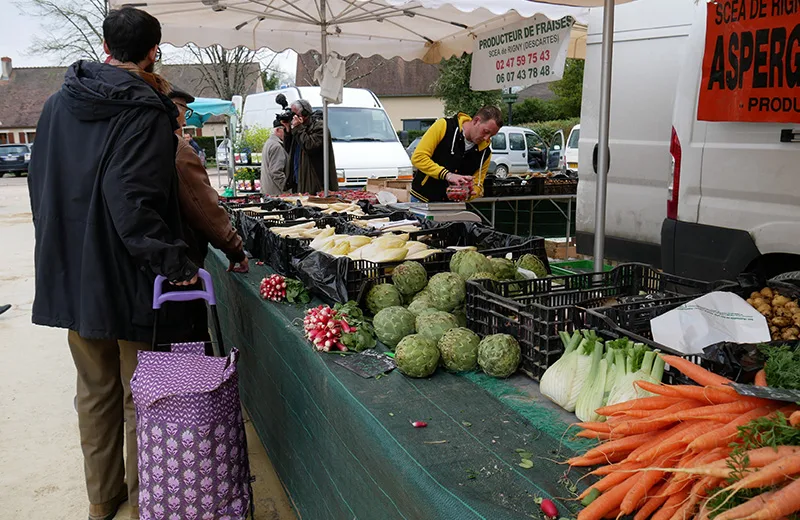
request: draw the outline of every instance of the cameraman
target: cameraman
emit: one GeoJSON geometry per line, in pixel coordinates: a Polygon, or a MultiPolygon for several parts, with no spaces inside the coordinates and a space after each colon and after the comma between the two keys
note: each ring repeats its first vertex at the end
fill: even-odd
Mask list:
{"type": "MultiPolygon", "coordinates": [[[[292,141],[289,153],[289,176],[286,187],[298,193],[308,193],[314,195],[324,189],[324,174],[323,123],[321,113],[312,113],[312,108],[308,101],[302,99],[294,101],[291,105],[291,110],[294,116],[291,122],[291,131],[292,141]]],[[[338,182],[331,139],[329,138],[327,145],[329,149],[329,164],[327,170],[330,191],[338,191],[338,182]]]]}

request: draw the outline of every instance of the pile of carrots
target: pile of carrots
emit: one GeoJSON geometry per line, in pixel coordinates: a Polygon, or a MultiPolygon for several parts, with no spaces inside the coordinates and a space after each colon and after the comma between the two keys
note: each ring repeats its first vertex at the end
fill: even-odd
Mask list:
{"type": "Polygon", "coordinates": [[[568,461],[571,466],[600,466],[589,473],[601,478],[578,498],[602,493],[578,514],[578,520],[596,520],[634,514],[634,520],[682,520],[692,518],[706,520],[715,515],[715,520],[778,520],[800,510],[800,445],[759,448],[746,453],[748,459],[747,474],[731,485],[735,465],[730,462],[731,443],[738,440],[740,427],[757,418],[775,416],[779,411],[789,418],[792,425],[800,424],[800,414],[797,405],[739,395],[727,385],[730,381],[682,358],[663,355],[665,362],[700,385],[666,385],[637,381],[638,386],[655,395],[599,409],[597,413],[608,418],[605,422],[578,423],[582,430],[577,436],[602,440],[599,445],[568,461]],[[722,512],[713,509],[708,500],[720,489],[757,489],[770,486],[783,486],[722,512]]]}

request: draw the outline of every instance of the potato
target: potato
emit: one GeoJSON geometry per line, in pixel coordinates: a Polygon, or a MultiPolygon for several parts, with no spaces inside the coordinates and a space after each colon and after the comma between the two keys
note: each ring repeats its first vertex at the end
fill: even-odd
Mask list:
{"type": "Polygon", "coordinates": [[[800,304],[799,306],[797,300],[792,300],[785,305],[785,307],[792,309],[800,309],[800,304]]]}
{"type": "Polygon", "coordinates": [[[789,326],[792,322],[793,321],[788,318],[778,316],[780,317],[775,317],[771,319],[771,324],[781,328],[789,326]]]}
{"type": "Polygon", "coordinates": [[[770,332],[773,336],[776,334],[780,333],[781,329],[779,327],[772,325],[770,327],[770,332]]]}
{"type": "Polygon", "coordinates": [[[800,326],[800,314],[793,314],[792,319],[794,323],[795,326],[800,326]]]}
{"type": "Polygon", "coordinates": [[[773,314],[776,316],[781,316],[791,318],[792,314],[791,310],[783,306],[773,307],[773,314]]]}
{"type": "Polygon", "coordinates": [[[786,329],[781,335],[781,339],[785,341],[797,340],[798,338],[798,334],[793,332],[794,331],[798,331],[799,333],[798,329],[790,328],[791,329],[786,329]]]}
{"type": "Polygon", "coordinates": [[[762,296],[762,294],[761,293],[756,291],[756,292],[751,293],[750,298],[751,299],[761,298],[762,296]]]}
{"type": "Polygon", "coordinates": [[[773,298],[774,294],[771,288],[767,287],[764,287],[760,292],[761,295],[768,298],[773,298]]]}
{"type": "Polygon", "coordinates": [[[753,299],[753,303],[752,303],[755,308],[757,308],[763,305],[769,305],[769,302],[763,298],[762,297],[758,297],[758,298],[753,299]]]}
{"type": "Polygon", "coordinates": [[[770,318],[773,314],[772,307],[767,304],[764,304],[756,309],[758,312],[766,317],[770,318]]]}
{"type": "Polygon", "coordinates": [[[772,303],[773,307],[782,307],[791,301],[790,299],[784,296],[778,295],[773,298],[772,303]]]}

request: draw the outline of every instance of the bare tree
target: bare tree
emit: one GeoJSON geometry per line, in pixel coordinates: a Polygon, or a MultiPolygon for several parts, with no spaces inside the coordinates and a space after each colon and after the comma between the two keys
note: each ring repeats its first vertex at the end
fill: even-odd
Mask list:
{"type": "Polygon", "coordinates": [[[229,50],[219,45],[202,48],[192,45],[186,46],[199,66],[204,82],[212,87],[218,96],[222,99],[230,99],[235,95],[244,95],[259,81],[263,81],[262,73],[279,73],[271,66],[278,54],[251,50],[245,47],[239,47],[229,50]],[[260,63],[266,60],[266,65],[262,68],[260,63]],[[258,71],[253,67],[257,63],[258,71]]]}
{"type": "Polygon", "coordinates": [[[109,11],[108,3],[104,0],[26,0],[15,4],[22,13],[42,20],[42,34],[34,37],[32,46],[28,50],[29,54],[53,56],[62,66],[79,59],[102,61],[104,57],[103,46],[102,23],[109,11]]]}
{"type": "MultiPolygon", "coordinates": [[[[348,86],[368,76],[386,64],[387,60],[381,59],[377,65],[367,67],[367,70],[362,70],[362,66],[366,63],[362,57],[356,54],[345,57],[345,66],[346,70],[344,86],[348,86]]],[[[302,63],[304,71],[303,83],[310,85],[319,85],[313,76],[315,70],[317,70],[322,63],[322,58],[320,53],[316,51],[312,51],[298,56],[302,63]]],[[[298,83],[302,78],[297,78],[298,83]]]]}

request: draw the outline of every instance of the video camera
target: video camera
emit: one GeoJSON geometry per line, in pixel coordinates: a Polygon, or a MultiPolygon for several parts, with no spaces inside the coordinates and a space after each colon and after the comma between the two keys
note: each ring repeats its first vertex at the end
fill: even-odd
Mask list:
{"type": "Polygon", "coordinates": [[[289,104],[284,94],[281,93],[276,96],[276,103],[282,107],[283,111],[277,114],[276,119],[277,120],[282,123],[289,122],[293,119],[294,114],[289,107],[289,104]]]}

